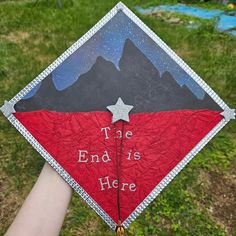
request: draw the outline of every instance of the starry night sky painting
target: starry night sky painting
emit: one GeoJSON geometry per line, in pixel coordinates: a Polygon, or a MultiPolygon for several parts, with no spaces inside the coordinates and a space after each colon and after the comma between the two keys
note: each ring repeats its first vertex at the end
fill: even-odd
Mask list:
{"type": "MultiPolygon", "coordinates": [[[[119,63],[126,40],[129,39],[137,46],[153,64],[161,74],[165,73],[167,71],[171,74],[180,86],[186,85],[198,99],[203,99],[205,94],[204,90],[164,51],[130,19],[121,11],[120,11],[104,26],[91,38],[81,47],[68,58],[52,72],[52,76],[56,89],[61,91],[71,85],[83,74],[90,70],[95,63],[98,56],[100,56],[107,60],[112,62],[119,71],[119,63]]],[[[23,98],[28,98],[34,95],[39,87],[39,85],[28,94],[23,98]]]]}
{"type": "Polygon", "coordinates": [[[218,104],[160,47],[138,26],[127,16],[121,11],[120,11],[111,19],[87,41],[55,69],[39,84],[15,105],[16,111],[23,111],[48,110],[60,112],[74,112],[105,111],[110,102],[115,102],[118,97],[122,97],[129,104],[133,104],[134,108],[131,113],[193,109],[197,110],[201,109],[220,110],[218,104]]]}

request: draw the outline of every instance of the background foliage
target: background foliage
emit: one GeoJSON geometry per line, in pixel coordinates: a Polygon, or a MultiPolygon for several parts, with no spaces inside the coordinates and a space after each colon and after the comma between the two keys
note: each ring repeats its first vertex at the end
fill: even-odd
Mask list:
{"type": "MultiPolygon", "coordinates": [[[[215,235],[236,235],[236,205],[235,201],[236,191],[235,167],[236,147],[236,122],[232,122],[215,137],[141,215],[129,228],[128,235],[182,235],[215,235]]],[[[36,6],[30,0],[22,1],[0,1],[0,104],[12,97],[74,42],[85,33],[119,1],[116,0],[85,0],[63,1],[63,8],[58,8],[56,2],[52,0],[40,0],[36,6]]],[[[224,33],[216,32],[213,21],[204,21],[200,28],[189,30],[182,24],[171,24],[159,17],[138,15],[139,17],[185,60],[226,102],[231,107],[236,107],[236,78],[235,71],[236,51],[236,38],[224,33]]],[[[0,119],[0,235],[3,235],[16,214],[37,178],[44,163],[43,159],[39,156],[1,114],[0,119]]],[[[87,235],[114,235],[103,221],[74,193],[61,233],[62,236],[87,235]]],[[[149,6],[164,3],[176,3],[181,1],[137,0],[123,0],[125,4],[133,10],[136,5],[149,6]]],[[[201,7],[214,8],[225,8],[215,3],[201,3],[201,7]]]]}

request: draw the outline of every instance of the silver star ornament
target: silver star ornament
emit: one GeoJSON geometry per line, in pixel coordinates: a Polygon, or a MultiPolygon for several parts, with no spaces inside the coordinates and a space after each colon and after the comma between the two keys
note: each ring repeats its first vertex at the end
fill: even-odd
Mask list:
{"type": "Polygon", "coordinates": [[[16,112],[14,108],[14,104],[11,103],[5,100],[4,104],[0,109],[6,117],[9,117],[12,113],[16,112]]]}
{"type": "Polygon", "coordinates": [[[107,109],[111,112],[113,116],[112,117],[112,123],[114,123],[120,120],[122,120],[128,122],[129,122],[129,113],[132,109],[133,107],[132,105],[128,105],[124,104],[123,100],[119,97],[115,105],[111,105],[107,106],[107,109]]]}
{"type": "Polygon", "coordinates": [[[226,108],[223,112],[219,113],[223,116],[224,116],[225,121],[227,122],[231,119],[235,119],[235,109],[226,108]]]}

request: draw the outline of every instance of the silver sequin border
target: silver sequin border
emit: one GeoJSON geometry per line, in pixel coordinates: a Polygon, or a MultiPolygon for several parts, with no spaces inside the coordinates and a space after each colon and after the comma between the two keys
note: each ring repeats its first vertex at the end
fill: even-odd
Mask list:
{"type": "MultiPolygon", "coordinates": [[[[223,110],[229,108],[225,103],[188,65],[171,49],[145,24],[131,11],[122,3],[120,1],[116,6],[109,11],[102,19],[85,34],[43,71],[32,81],[9,101],[10,103],[15,104],[20,100],[39,83],[45,78],[67,58],[88,40],[102,27],[113,17],[115,16],[118,11],[122,11],[137,25],[155,42],[184,70],[200,85],[223,110]]],[[[59,174],[86,202],[109,226],[113,231],[117,225],[108,214],[98,204],[54,159],[39,143],[23,125],[16,119],[14,115],[11,115],[7,118],[10,122],[26,139],[39,153],[59,174]]],[[[223,119],[189,152],[177,166],[170,171],[167,175],[138,206],[123,223],[124,227],[127,228],[158,195],[189,162],[228,122],[223,119]]]]}

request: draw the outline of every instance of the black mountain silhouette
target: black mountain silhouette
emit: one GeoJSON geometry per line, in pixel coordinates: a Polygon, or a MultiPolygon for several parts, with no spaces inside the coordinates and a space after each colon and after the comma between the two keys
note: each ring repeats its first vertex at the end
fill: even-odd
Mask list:
{"type": "Polygon", "coordinates": [[[21,99],[15,106],[16,111],[29,111],[46,109],[60,112],[99,111],[106,111],[106,106],[117,103],[116,102],[120,96],[126,104],[134,105],[133,113],[142,112],[151,112],[186,109],[199,109],[222,110],[206,93],[203,100],[197,99],[191,91],[185,85],[181,87],[175,80],[169,72],[166,72],[161,76],[156,68],[142,52],[127,38],[119,64],[120,70],[117,69],[112,62],[108,61],[99,56],[92,68],[86,73],[80,76],[76,82],[69,87],[61,91],[57,90],[50,75],[43,80],[40,87],[34,96],[28,99],[21,99]]]}

